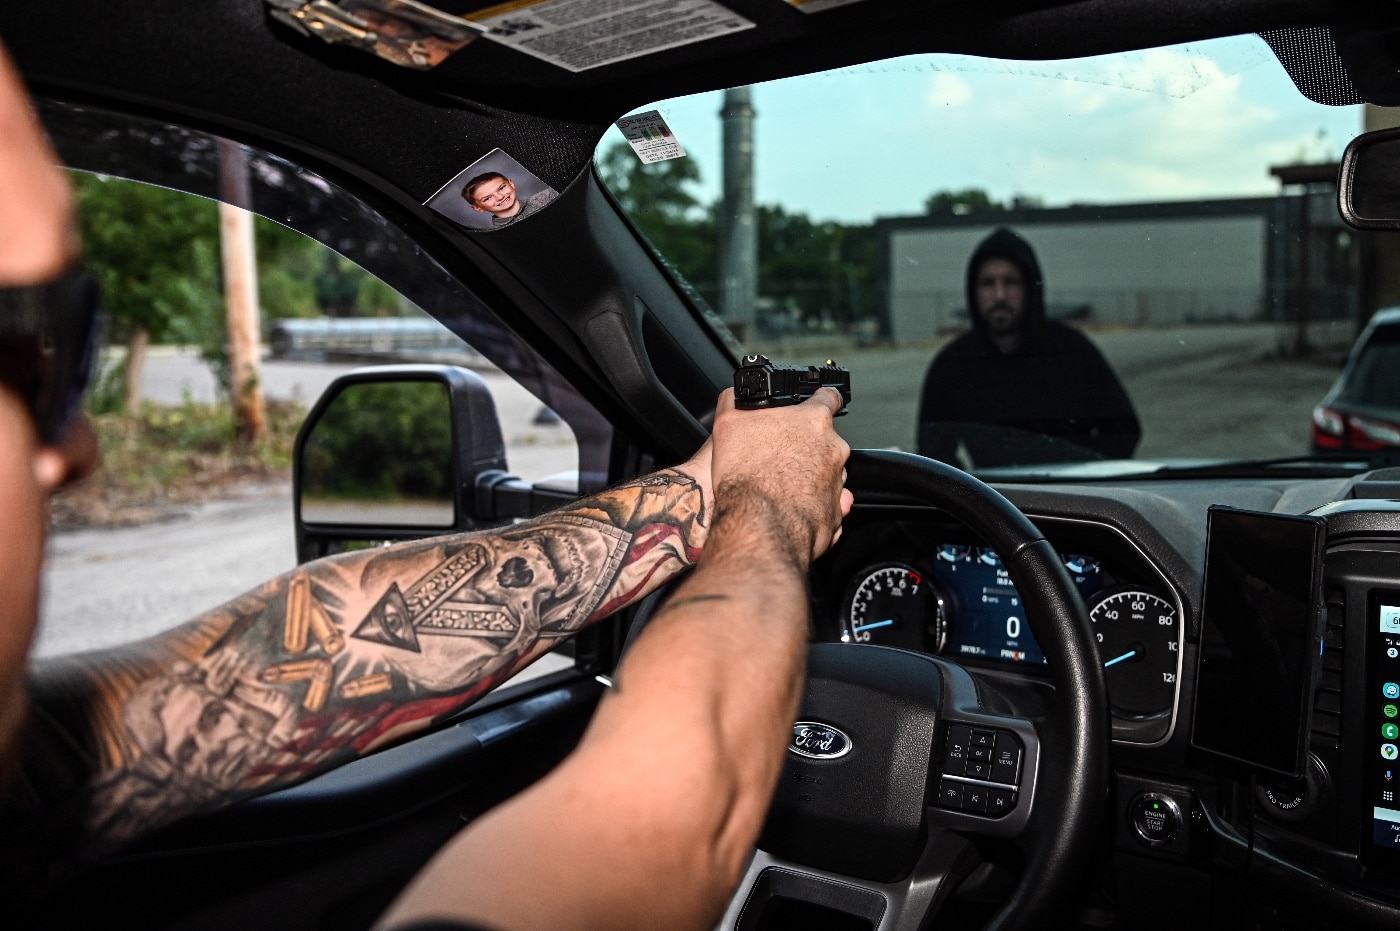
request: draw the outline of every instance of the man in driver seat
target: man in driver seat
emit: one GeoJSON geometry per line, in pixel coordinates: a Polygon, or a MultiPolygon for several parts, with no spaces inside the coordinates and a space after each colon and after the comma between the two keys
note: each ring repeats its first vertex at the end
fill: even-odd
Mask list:
{"type": "MultiPolygon", "coordinates": [[[[117,648],[28,664],[36,627],[49,495],[94,467],[97,447],[81,406],[92,363],[95,293],[80,270],[70,192],[14,70],[0,48],[0,496],[0,910],[8,927],[53,924],[44,904],[73,891],[83,867],[174,820],[295,783],[436,725],[544,653],[561,637],[632,603],[683,569],[695,566],[632,646],[578,748],[548,776],[475,822],[442,852],[391,910],[386,927],[449,918],[493,928],[712,927],[741,876],[779,775],[801,688],[808,630],[806,567],[833,543],[852,498],[842,487],[848,447],[832,428],[841,395],[825,388],[801,405],[764,411],[736,411],[731,393],[721,394],[710,441],[685,462],[508,528],[407,543],[310,562],[165,634],[117,648]],[[450,595],[510,619],[488,650],[448,635],[409,645],[389,635],[439,604],[450,595]]],[[[111,913],[108,924],[128,925],[131,917],[111,913]]]]}
{"type": "Polygon", "coordinates": [[[944,347],[931,362],[924,381],[917,423],[918,453],[952,464],[979,468],[1052,462],[1130,458],[1140,437],[1140,426],[1131,402],[1113,370],[1093,343],[1075,328],[1046,318],[1042,272],[1030,244],[1005,226],[994,231],[978,245],[967,265],[966,291],[971,330],[944,347]]]}

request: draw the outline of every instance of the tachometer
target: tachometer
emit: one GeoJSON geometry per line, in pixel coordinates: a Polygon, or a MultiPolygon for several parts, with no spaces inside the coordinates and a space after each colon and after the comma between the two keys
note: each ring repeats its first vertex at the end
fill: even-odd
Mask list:
{"type": "Polygon", "coordinates": [[[941,599],[921,572],[903,563],[890,563],[872,567],[865,571],[852,590],[843,624],[842,641],[883,645],[934,653],[943,648],[946,632],[941,599]]]}
{"type": "Polygon", "coordinates": [[[1110,704],[1115,715],[1121,718],[1142,720],[1170,714],[1174,704],[1179,655],[1179,622],[1175,608],[1169,600],[1149,592],[1131,588],[1106,591],[1095,599],[1089,611],[1104,668],[1110,704]]]}

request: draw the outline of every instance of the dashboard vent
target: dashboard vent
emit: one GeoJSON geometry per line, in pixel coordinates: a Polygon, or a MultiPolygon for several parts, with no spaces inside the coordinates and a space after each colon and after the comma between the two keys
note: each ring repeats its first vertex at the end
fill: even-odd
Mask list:
{"type": "Polygon", "coordinates": [[[1314,749],[1322,745],[1336,753],[1341,732],[1341,703],[1346,604],[1345,592],[1340,587],[1326,591],[1325,625],[1322,654],[1322,670],[1314,698],[1311,728],[1314,749]]]}

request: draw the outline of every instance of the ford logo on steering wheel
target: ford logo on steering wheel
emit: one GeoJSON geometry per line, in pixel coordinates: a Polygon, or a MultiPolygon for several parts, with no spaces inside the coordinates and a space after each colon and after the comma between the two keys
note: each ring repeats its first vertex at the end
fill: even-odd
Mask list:
{"type": "Polygon", "coordinates": [[[850,738],[842,731],[830,725],[818,722],[800,721],[793,725],[793,736],[788,749],[792,752],[807,758],[828,760],[840,758],[850,752],[852,745],[850,738]]]}

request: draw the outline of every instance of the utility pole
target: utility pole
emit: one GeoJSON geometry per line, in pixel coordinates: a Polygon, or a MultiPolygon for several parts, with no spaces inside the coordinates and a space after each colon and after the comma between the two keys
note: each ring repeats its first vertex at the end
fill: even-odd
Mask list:
{"type": "Polygon", "coordinates": [[[758,230],[754,204],[753,135],[754,110],[749,86],[726,89],[722,108],[723,188],[719,229],[720,239],[720,313],[741,341],[753,339],[758,295],[758,230]]]}
{"type": "Polygon", "coordinates": [[[231,399],[239,441],[250,444],[261,438],[265,430],[265,412],[260,380],[260,332],[255,243],[247,153],[243,146],[225,139],[218,139],[220,167],[220,223],[222,267],[225,299],[231,399]]]}

